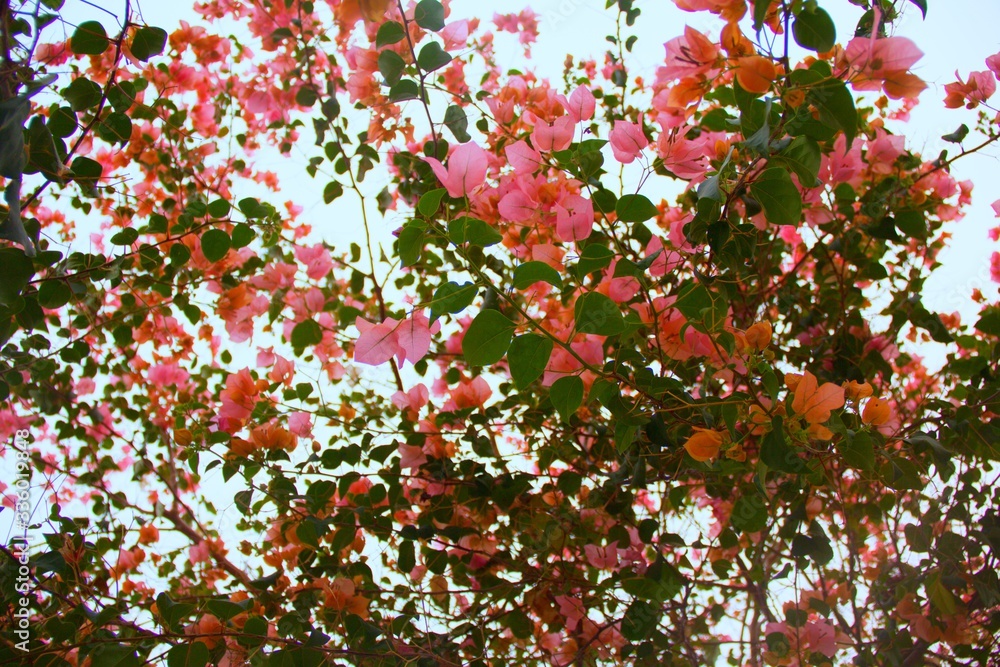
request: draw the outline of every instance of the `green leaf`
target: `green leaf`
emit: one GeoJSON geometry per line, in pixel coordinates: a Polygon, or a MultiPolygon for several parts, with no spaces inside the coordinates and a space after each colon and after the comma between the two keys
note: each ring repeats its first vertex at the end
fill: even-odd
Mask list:
{"type": "Polygon", "coordinates": [[[528,333],[514,338],[507,353],[511,375],[518,389],[524,389],[542,375],[549,360],[553,349],[553,342],[550,338],[537,334],[528,333]]]}
{"type": "Polygon", "coordinates": [[[73,53],[80,55],[100,55],[110,46],[110,41],[102,24],[96,21],[87,21],[78,25],[70,40],[70,48],[73,53]]]}
{"type": "Polygon", "coordinates": [[[122,230],[111,237],[110,242],[114,245],[129,246],[136,242],[139,235],[137,230],[130,227],[122,230]]]}
{"type": "Polygon", "coordinates": [[[397,561],[397,566],[400,572],[408,575],[412,571],[416,564],[415,557],[415,550],[413,540],[403,540],[399,545],[397,561]]]}
{"type": "Polygon", "coordinates": [[[801,222],[802,212],[802,198],[788,173],[783,167],[769,167],[751,185],[751,195],[762,205],[767,221],[773,224],[784,225],[797,225],[801,222]]]}
{"type": "Polygon", "coordinates": [[[699,282],[689,281],[679,291],[674,306],[679,309],[686,319],[699,328],[706,331],[716,331],[723,326],[727,310],[727,304],[722,298],[712,293],[699,282]]]}
{"type": "Polygon", "coordinates": [[[379,28],[376,37],[376,47],[381,48],[385,46],[397,43],[405,38],[405,33],[403,27],[400,23],[393,21],[389,21],[382,24],[379,28]]]}
{"type": "Polygon", "coordinates": [[[644,195],[634,194],[622,196],[615,205],[615,209],[618,219],[623,222],[643,222],[656,216],[659,212],[655,205],[644,195]]]}
{"type": "Polygon", "coordinates": [[[994,307],[984,310],[982,315],[975,325],[976,329],[986,334],[994,336],[1000,336],[1000,309],[994,307]]]}
{"type": "Polygon", "coordinates": [[[404,79],[393,85],[389,92],[389,101],[396,102],[414,99],[420,98],[420,90],[418,84],[414,81],[408,79],[404,79]]]}
{"type": "Polygon", "coordinates": [[[754,2],[753,21],[753,28],[757,33],[762,29],[770,6],[770,0],[758,0],[754,2]]]}
{"type": "Polygon", "coordinates": [[[921,10],[923,19],[926,19],[927,10],[928,10],[927,0],[910,0],[910,2],[916,6],[921,10]]]}
{"type": "Polygon", "coordinates": [[[216,262],[224,258],[230,249],[231,245],[231,240],[228,234],[223,230],[217,228],[213,228],[205,232],[201,237],[201,249],[207,260],[212,263],[216,262]]]}
{"type": "Polygon", "coordinates": [[[643,600],[634,600],[627,609],[621,623],[621,632],[623,637],[628,640],[638,642],[645,640],[653,633],[659,623],[662,612],[660,607],[643,600]]]}
{"type": "Polygon", "coordinates": [[[9,306],[14,302],[28,284],[35,272],[32,262],[21,249],[9,247],[0,249],[0,305],[9,306]]]}
{"type": "Polygon", "coordinates": [[[457,105],[450,105],[446,110],[443,123],[460,143],[465,143],[471,140],[471,136],[468,132],[468,117],[466,111],[461,107],[457,105]]]}
{"type": "Polygon", "coordinates": [[[167,32],[161,28],[145,26],[139,29],[132,40],[131,51],[135,57],[144,62],[155,56],[160,55],[164,51],[167,41],[167,32]]]}
{"type": "Polygon", "coordinates": [[[513,276],[513,287],[516,289],[524,289],[538,282],[545,282],[558,288],[562,288],[562,281],[560,275],[554,268],[543,262],[537,261],[531,261],[519,265],[514,269],[513,276]]]}
{"type": "Polygon", "coordinates": [[[54,279],[43,282],[38,290],[38,302],[41,307],[48,309],[56,309],[60,308],[68,303],[72,297],[72,290],[64,281],[54,279]]]}
{"type": "Polygon", "coordinates": [[[625,330],[625,322],[619,307],[614,301],[599,292],[593,291],[585,294],[577,299],[574,310],[575,316],[576,330],[581,333],[588,333],[605,336],[617,335],[625,330]]]}
{"type": "Polygon", "coordinates": [[[853,96],[844,82],[837,79],[828,79],[821,84],[811,87],[807,99],[815,105],[820,115],[820,122],[834,129],[839,129],[844,132],[847,142],[847,147],[850,147],[857,133],[858,117],[853,96]]]}
{"type": "Polygon", "coordinates": [[[476,246],[487,247],[501,242],[503,237],[496,229],[484,221],[474,218],[464,216],[450,222],[448,229],[449,239],[458,246],[467,243],[476,246]]]}
{"type": "Polygon", "coordinates": [[[831,50],[836,43],[836,30],[834,22],[827,12],[821,8],[815,7],[811,9],[803,9],[796,18],[793,24],[793,35],[797,43],[804,48],[823,53],[831,50]]]}
{"type": "Polygon", "coordinates": [[[296,324],[291,333],[291,342],[293,347],[297,350],[303,350],[308,347],[321,343],[323,338],[323,333],[319,324],[315,320],[305,320],[296,324]]]}
{"type": "Polygon", "coordinates": [[[212,218],[217,219],[224,218],[229,215],[231,208],[230,203],[224,199],[216,199],[207,205],[207,212],[212,218]]]}
{"type": "Polygon", "coordinates": [[[560,378],[553,383],[549,391],[550,401],[560,415],[563,421],[568,423],[582,403],[584,395],[584,385],[582,379],[578,376],[573,375],[560,378]]]}
{"type": "Polygon", "coordinates": [[[742,533],[752,533],[761,531],[766,527],[769,515],[767,506],[762,497],[754,493],[746,493],[738,499],[733,508],[730,519],[733,529],[742,533]]]}
{"type": "Polygon", "coordinates": [[[329,181],[324,188],[323,199],[326,204],[330,204],[338,198],[343,195],[344,191],[342,184],[338,181],[329,181]]]}
{"type": "Polygon", "coordinates": [[[102,176],[103,168],[100,163],[90,158],[80,156],[74,159],[71,168],[73,175],[76,180],[91,180],[96,181],[102,176]]]}
{"type": "Polygon", "coordinates": [[[398,255],[404,267],[414,266],[419,260],[426,236],[426,223],[414,220],[406,224],[400,231],[397,244],[398,250],[398,255]]]}
{"type": "Polygon", "coordinates": [[[585,248],[581,254],[580,259],[574,268],[577,275],[581,280],[591,273],[604,268],[610,264],[615,254],[612,250],[604,246],[592,243],[585,248]]]}
{"type": "Polygon", "coordinates": [[[98,105],[102,97],[102,90],[100,86],[87,78],[81,77],[72,81],[61,93],[64,98],[70,105],[73,111],[82,111],[98,105]]]}
{"type": "Polygon", "coordinates": [[[427,42],[421,49],[417,57],[417,65],[425,72],[432,72],[445,66],[452,60],[452,56],[445,51],[438,42],[427,42]]]}
{"type": "Polygon", "coordinates": [[[760,460],[771,469],[795,474],[805,471],[805,465],[794,450],[789,446],[785,435],[782,418],[778,416],[773,419],[771,431],[766,434],[761,444],[760,460]]]}
{"type": "Polygon", "coordinates": [[[127,143],[131,137],[132,129],[132,122],[125,114],[118,112],[113,112],[103,119],[96,129],[100,138],[109,143],[127,143]]]}
{"type": "Polygon", "coordinates": [[[516,325],[500,312],[491,308],[480,312],[470,325],[463,338],[462,343],[463,354],[468,364],[474,366],[487,366],[498,362],[503,358],[511,344],[516,325]]]}
{"type": "Polygon", "coordinates": [[[440,205],[440,203],[447,191],[443,188],[440,188],[430,191],[422,195],[419,200],[417,206],[418,212],[425,217],[430,218],[436,213],[440,205]]]}
{"type": "Polygon", "coordinates": [[[232,234],[232,247],[236,249],[242,248],[248,246],[253,240],[255,236],[255,233],[251,227],[243,223],[239,223],[234,226],[232,234]]]}
{"type": "Polygon", "coordinates": [[[218,618],[222,621],[226,621],[247,611],[247,607],[242,604],[223,599],[213,599],[206,602],[206,610],[218,618]]]}
{"type": "Polygon", "coordinates": [[[378,68],[386,82],[391,86],[398,83],[406,66],[405,61],[396,53],[392,51],[383,51],[379,54],[378,61],[378,68]]]}
{"type": "Polygon", "coordinates": [[[477,286],[467,282],[460,285],[455,282],[447,282],[439,287],[435,292],[431,304],[431,314],[430,318],[432,322],[445,313],[456,313],[461,311],[472,303],[478,291],[477,286]]]}
{"type": "Polygon", "coordinates": [[[620,420],[615,423],[614,436],[616,451],[619,453],[623,453],[628,450],[634,440],[639,427],[635,424],[631,424],[620,420]]]}
{"type": "Polygon", "coordinates": [[[414,19],[421,28],[435,32],[440,30],[445,26],[444,15],[444,9],[441,3],[436,0],[422,0],[417,5],[414,11],[414,19]]]}
{"type": "Polygon", "coordinates": [[[844,462],[851,467],[869,473],[874,472],[875,466],[875,456],[873,444],[870,434],[863,432],[858,432],[852,437],[847,438],[842,445],[844,462]]]}
{"type": "Polygon", "coordinates": [[[814,140],[803,135],[796,138],[783,150],[771,158],[774,163],[785,165],[798,176],[800,183],[806,187],[815,187],[821,184],[818,177],[822,157],[822,153],[818,143],[814,140]]]}

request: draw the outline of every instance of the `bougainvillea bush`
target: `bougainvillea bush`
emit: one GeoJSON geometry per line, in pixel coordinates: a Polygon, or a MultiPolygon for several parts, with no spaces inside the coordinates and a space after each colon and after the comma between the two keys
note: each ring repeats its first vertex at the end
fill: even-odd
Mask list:
{"type": "Polygon", "coordinates": [[[0,425],[5,519],[12,527],[0,554],[0,664],[63,666],[346,665],[1000,665],[1000,419],[1000,307],[977,290],[964,296],[980,311],[973,321],[927,309],[920,296],[974,187],[950,175],[952,162],[996,143],[1000,130],[990,99],[1000,77],[1000,54],[983,53],[983,71],[960,73],[941,101],[913,71],[923,53],[893,26],[902,13],[927,13],[926,0],[852,0],[861,22],[838,25],[842,0],[673,0],[709,31],[664,25],[665,56],[649,81],[628,70],[641,3],[608,0],[618,30],[605,43],[567,57],[559,81],[541,78],[530,55],[540,19],[529,7],[460,20],[439,0],[211,0],[195,3],[201,20],[168,30],[144,24],[134,2],[81,24],[67,24],[62,0],[0,1],[0,164],[5,206],[0,227],[0,425]],[[364,243],[324,243],[320,214],[287,199],[268,165],[282,153],[364,243]],[[949,152],[922,156],[905,140],[906,117],[918,99],[955,109],[949,152]],[[525,48],[515,70],[493,41],[512,32],[525,48]],[[920,354],[930,344],[947,351],[943,368],[928,369],[920,354]]]}

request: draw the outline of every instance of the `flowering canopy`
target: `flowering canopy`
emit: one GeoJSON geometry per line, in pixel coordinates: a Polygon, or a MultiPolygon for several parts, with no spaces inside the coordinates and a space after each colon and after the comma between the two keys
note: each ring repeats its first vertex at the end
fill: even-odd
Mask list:
{"type": "Polygon", "coordinates": [[[1000,493],[995,466],[1000,454],[1000,307],[974,290],[981,311],[974,325],[924,306],[922,290],[973,188],[951,177],[950,165],[1000,138],[991,100],[1000,74],[1000,53],[946,87],[944,104],[970,124],[945,137],[959,153],[924,158],[899,129],[925,85],[913,70],[923,53],[891,28],[902,11],[927,11],[926,0],[850,0],[865,10],[858,26],[837,26],[826,9],[843,1],[673,0],[682,10],[713,15],[716,29],[664,36],[665,56],[651,81],[628,71],[639,7],[631,0],[609,1],[619,28],[601,62],[569,55],[561,82],[538,76],[529,57],[540,26],[534,10],[457,20],[440,0],[205,0],[195,4],[203,25],[144,26],[128,1],[119,27],[86,20],[59,42],[60,0],[0,3],[0,171],[7,203],[0,229],[0,446],[12,476],[0,487],[22,539],[3,546],[0,661],[52,665],[641,665],[983,664],[1000,659],[1000,493]],[[281,201],[279,178],[254,162],[267,149],[298,157],[326,203],[349,209],[367,244],[325,243],[300,203],[281,201]],[[492,30],[517,34],[527,66],[502,67],[492,30]],[[921,345],[946,345],[947,363],[935,373],[923,365],[921,345]],[[250,40],[225,37],[227,21],[248,27],[250,40]],[[366,190],[371,172],[388,183],[375,197],[366,190]],[[379,226],[392,227],[391,243],[378,244],[379,226]]]}

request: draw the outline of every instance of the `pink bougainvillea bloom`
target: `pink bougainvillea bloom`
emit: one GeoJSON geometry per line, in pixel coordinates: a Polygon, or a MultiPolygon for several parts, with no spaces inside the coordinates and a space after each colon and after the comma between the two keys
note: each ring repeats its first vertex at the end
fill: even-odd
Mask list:
{"type": "Polygon", "coordinates": [[[614,128],[610,133],[609,138],[615,159],[623,164],[628,164],[634,161],[649,143],[639,124],[616,119],[614,128]]]}
{"type": "Polygon", "coordinates": [[[531,137],[532,144],[539,150],[545,152],[563,151],[571,145],[575,124],[570,116],[562,116],[550,124],[536,118],[531,137]]]}
{"type": "Polygon", "coordinates": [[[997,53],[988,57],[986,60],[986,64],[988,68],[995,76],[1000,81],[1000,53],[997,53]]]}
{"type": "Polygon", "coordinates": [[[955,76],[959,81],[945,85],[946,95],[944,102],[947,108],[958,108],[964,105],[969,109],[973,109],[981,103],[985,103],[996,91],[996,77],[989,71],[970,72],[967,81],[963,82],[956,70],[955,76]]]}
{"type": "Polygon", "coordinates": [[[568,99],[562,95],[555,96],[557,99],[575,123],[590,120],[594,115],[596,108],[596,100],[592,92],[588,87],[581,85],[573,91],[568,99]]]}
{"type": "Polygon", "coordinates": [[[617,542],[612,542],[603,548],[592,544],[587,544],[584,548],[585,554],[590,565],[597,569],[613,570],[617,568],[619,560],[618,553],[617,542]]]}
{"type": "Polygon", "coordinates": [[[594,213],[592,201],[578,195],[571,195],[564,198],[562,202],[554,207],[556,214],[557,233],[563,241],[578,241],[588,239],[593,229],[594,213]]]}
{"type": "Polygon", "coordinates": [[[306,273],[308,277],[314,280],[318,280],[327,276],[333,270],[333,263],[329,251],[319,243],[311,246],[296,246],[294,252],[297,260],[307,267],[306,273]]]}
{"type": "Polygon", "coordinates": [[[684,35],[673,39],[664,44],[666,54],[665,65],[657,70],[658,79],[671,80],[707,74],[717,66],[717,62],[720,52],[718,45],[696,29],[686,26],[684,35]]]}
{"type": "Polygon", "coordinates": [[[505,154],[510,165],[514,168],[516,172],[522,172],[526,174],[532,174],[537,171],[542,164],[541,154],[530,146],[526,141],[522,139],[505,147],[505,154]]]}
{"type": "Polygon", "coordinates": [[[485,379],[482,376],[478,376],[473,379],[462,383],[452,389],[451,396],[454,401],[457,408],[461,409],[473,407],[483,407],[488,399],[492,396],[492,391],[485,379]]]}
{"type": "Polygon", "coordinates": [[[395,357],[400,364],[407,360],[415,363],[428,353],[433,334],[439,330],[440,324],[436,321],[432,327],[422,311],[417,311],[408,318],[400,321],[388,317],[380,324],[371,323],[359,316],[355,323],[361,334],[355,344],[354,357],[355,361],[371,365],[380,365],[395,357]]]}
{"type": "Polygon", "coordinates": [[[370,322],[359,316],[355,323],[361,334],[356,342],[354,352],[354,358],[356,362],[374,365],[380,365],[389,361],[400,351],[396,337],[396,328],[400,322],[391,318],[386,318],[382,323],[376,324],[370,322]]]}
{"type": "Polygon", "coordinates": [[[488,166],[487,154],[481,147],[474,143],[470,142],[461,145],[451,153],[446,167],[437,159],[428,157],[424,159],[431,167],[438,179],[447,190],[449,195],[453,197],[462,197],[484,183],[488,166]]]}
{"type": "Polygon", "coordinates": [[[679,178],[689,180],[703,176],[708,170],[708,161],[705,155],[704,147],[701,142],[689,140],[681,136],[668,137],[668,135],[662,135],[657,143],[658,152],[666,168],[679,178]]]}
{"type": "Polygon", "coordinates": [[[502,197],[498,203],[498,211],[503,219],[514,222],[524,222],[531,219],[538,210],[538,204],[520,189],[514,189],[502,197]]]}

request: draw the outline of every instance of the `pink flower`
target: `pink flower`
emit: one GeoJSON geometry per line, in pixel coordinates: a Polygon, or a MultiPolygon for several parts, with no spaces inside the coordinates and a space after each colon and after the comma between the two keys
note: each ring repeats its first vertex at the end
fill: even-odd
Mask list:
{"type": "Polygon", "coordinates": [[[431,167],[438,179],[447,190],[449,195],[453,197],[461,197],[468,194],[485,181],[488,164],[487,155],[485,151],[475,143],[470,142],[461,145],[452,152],[446,168],[441,162],[434,158],[423,158],[431,167]]]}
{"type": "Polygon", "coordinates": [[[186,384],[190,376],[188,372],[180,368],[174,363],[166,363],[153,366],[147,373],[147,380],[152,385],[167,387],[172,386],[181,387],[186,384]]]}
{"type": "Polygon", "coordinates": [[[967,82],[963,82],[956,71],[955,75],[958,81],[944,86],[947,94],[944,103],[947,108],[957,108],[964,105],[969,109],[973,109],[981,103],[985,103],[996,91],[996,80],[993,74],[988,71],[970,72],[967,82]]]}
{"type": "Polygon", "coordinates": [[[604,547],[598,547],[592,544],[587,544],[584,548],[585,554],[590,565],[597,569],[615,570],[618,565],[618,553],[617,542],[612,542],[604,547]]]}
{"type": "Polygon", "coordinates": [[[684,36],[675,38],[664,44],[666,53],[665,66],[658,69],[657,74],[657,79],[671,80],[707,74],[715,68],[720,51],[717,45],[702,33],[686,25],[684,36]]]}
{"type": "Polygon", "coordinates": [[[310,414],[298,411],[290,414],[288,418],[288,430],[300,437],[309,438],[312,436],[312,424],[310,414]]]}
{"type": "Polygon", "coordinates": [[[505,153],[509,163],[517,172],[523,172],[527,174],[532,174],[539,169],[542,163],[541,154],[535,150],[524,140],[520,140],[505,147],[505,153]]]}
{"type": "Polygon", "coordinates": [[[896,159],[902,154],[905,148],[905,137],[898,135],[890,135],[880,130],[876,139],[868,144],[867,161],[874,173],[885,174],[892,173],[896,159]]]}
{"type": "Polygon", "coordinates": [[[995,77],[1000,81],[1000,53],[989,56],[986,60],[986,64],[989,70],[994,73],[995,77]]]}
{"type": "Polygon", "coordinates": [[[324,278],[333,270],[333,262],[328,250],[320,244],[316,244],[312,246],[296,246],[294,252],[297,260],[307,267],[306,273],[310,279],[317,280],[324,278]]]}
{"type": "Polygon", "coordinates": [[[679,135],[672,137],[664,133],[657,142],[658,152],[663,161],[664,167],[670,171],[679,178],[689,180],[703,176],[708,170],[708,164],[704,152],[704,147],[700,142],[689,140],[679,135]]]}
{"type": "Polygon", "coordinates": [[[436,321],[432,327],[422,311],[417,311],[409,318],[402,321],[387,318],[380,324],[370,323],[359,316],[355,323],[361,333],[355,345],[354,358],[356,362],[379,366],[395,356],[401,365],[407,359],[414,363],[426,355],[429,350],[432,334],[439,330],[440,326],[436,321]]]}
{"type": "Polygon", "coordinates": [[[563,201],[555,206],[557,226],[557,233],[563,241],[578,241],[588,239],[593,229],[594,217],[594,209],[591,201],[578,195],[566,196],[563,201]]]}
{"type": "Polygon", "coordinates": [[[635,160],[649,143],[639,124],[617,119],[609,137],[615,159],[624,164],[629,164],[635,160]]]}
{"type": "Polygon", "coordinates": [[[596,109],[596,101],[594,96],[590,89],[581,85],[576,88],[571,94],[568,100],[565,96],[561,95],[556,96],[557,99],[575,123],[592,119],[596,109]]]}
{"type": "Polygon", "coordinates": [[[483,407],[485,403],[492,395],[492,391],[487,382],[480,376],[478,376],[470,381],[461,383],[451,391],[451,396],[458,410],[473,407],[483,407]]]}
{"type": "Polygon", "coordinates": [[[539,205],[520,189],[514,189],[502,197],[498,203],[498,211],[501,217],[505,220],[515,222],[524,222],[531,219],[535,214],[539,205]]]}
{"type": "Polygon", "coordinates": [[[565,150],[571,145],[574,131],[574,122],[570,116],[562,116],[554,121],[551,125],[542,120],[536,118],[531,137],[533,145],[540,151],[549,152],[565,150]]]}

